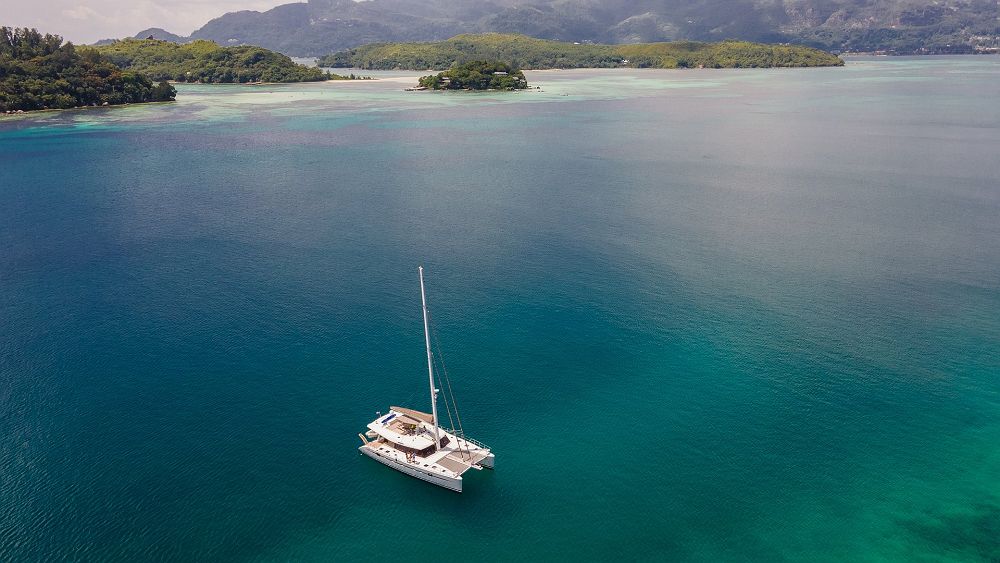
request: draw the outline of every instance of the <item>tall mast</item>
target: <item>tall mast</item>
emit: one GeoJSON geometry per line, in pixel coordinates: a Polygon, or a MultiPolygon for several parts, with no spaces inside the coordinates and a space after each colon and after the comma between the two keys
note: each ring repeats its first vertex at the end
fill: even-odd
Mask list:
{"type": "Polygon", "coordinates": [[[429,333],[428,312],[426,301],[422,266],[418,267],[420,279],[421,294],[423,314],[424,331],[428,366],[429,381],[431,397],[434,432],[435,441],[434,445],[435,451],[439,451],[440,441],[438,430],[438,419],[436,405],[436,397],[437,391],[435,387],[430,339],[429,333]]]}

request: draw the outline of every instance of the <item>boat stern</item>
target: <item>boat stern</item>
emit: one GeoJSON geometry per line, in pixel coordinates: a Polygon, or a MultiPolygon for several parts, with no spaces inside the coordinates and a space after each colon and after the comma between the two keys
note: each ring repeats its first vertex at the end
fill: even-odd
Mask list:
{"type": "Polygon", "coordinates": [[[491,452],[483,459],[479,463],[483,468],[494,469],[495,455],[491,452]]]}

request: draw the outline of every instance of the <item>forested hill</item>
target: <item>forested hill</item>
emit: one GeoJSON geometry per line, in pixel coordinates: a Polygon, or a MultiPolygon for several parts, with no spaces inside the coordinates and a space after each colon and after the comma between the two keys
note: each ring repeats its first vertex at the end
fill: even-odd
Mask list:
{"type": "Polygon", "coordinates": [[[436,90],[472,90],[476,91],[491,90],[520,90],[528,88],[528,83],[522,71],[506,63],[498,61],[472,61],[457,65],[435,75],[424,76],[419,79],[419,87],[436,90]]]}
{"type": "MultiPolygon", "coordinates": [[[[997,0],[489,0],[309,0],[281,5],[265,12],[243,11],[230,13],[211,20],[189,37],[174,40],[208,39],[227,46],[247,44],[260,46],[294,56],[315,56],[376,42],[438,41],[463,33],[501,32],[571,42],[616,44],[688,40],[714,42],[731,39],[773,43],[789,42],[838,51],[885,51],[899,54],[989,52],[1000,44],[997,0]]],[[[176,38],[159,28],[142,31],[139,37],[176,38]]]]}
{"type": "Polygon", "coordinates": [[[152,39],[127,39],[96,47],[113,62],[123,68],[145,73],[158,80],[173,80],[183,82],[223,83],[323,81],[332,78],[319,69],[297,64],[287,56],[254,46],[222,47],[212,42],[202,40],[181,44],[152,39]]]}
{"type": "Polygon", "coordinates": [[[840,58],[819,50],[799,46],[771,45],[734,41],[714,43],[682,42],[617,45],[581,44],[535,39],[520,34],[460,35],[442,42],[376,44],[343,51],[319,59],[318,65],[329,67],[352,67],[366,69],[443,69],[477,60],[500,60],[520,69],[644,67],[657,68],[747,68],[837,66],[844,64],[840,58]]]}
{"type": "Polygon", "coordinates": [[[71,43],[64,43],[61,37],[48,34],[44,35],[33,29],[0,27],[0,112],[26,111],[174,100],[175,89],[165,82],[156,85],[146,76],[140,73],[122,70],[92,48],[77,48],[71,43]]]}

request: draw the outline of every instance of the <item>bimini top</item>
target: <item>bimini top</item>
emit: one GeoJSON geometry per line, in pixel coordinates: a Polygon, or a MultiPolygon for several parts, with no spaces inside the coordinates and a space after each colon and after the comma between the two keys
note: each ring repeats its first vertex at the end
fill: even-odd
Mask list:
{"type": "MultiPolygon", "coordinates": [[[[386,440],[405,447],[420,450],[434,446],[434,439],[433,428],[423,420],[405,412],[397,412],[394,407],[389,414],[381,416],[367,425],[368,428],[386,440]]],[[[406,412],[410,409],[400,409],[406,412]]]]}

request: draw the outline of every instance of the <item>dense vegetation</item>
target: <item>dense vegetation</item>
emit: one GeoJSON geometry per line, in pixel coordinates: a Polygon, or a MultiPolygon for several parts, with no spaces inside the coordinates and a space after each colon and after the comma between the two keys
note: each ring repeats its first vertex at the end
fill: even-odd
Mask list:
{"type": "Polygon", "coordinates": [[[247,46],[221,47],[210,41],[200,40],[185,44],[180,44],[152,39],[127,39],[96,47],[99,51],[120,67],[145,73],[157,80],[174,80],[180,82],[221,83],[284,82],[320,81],[341,78],[336,75],[328,75],[322,70],[294,63],[289,57],[258,47],[247,46]]]}
{"type": "Polygon", "coordinates": [[[877,53],[898,55],[947,54],[980,54],[997,53],[1000,42],[1000,29],[992,30],[984,30],[977,34],[962,26],[954,23],[942,23],[937,25],[909,28],[889,28],[834,30],[821,28],[801,33],[802,43],[847,53],[877,53]]]}
{"type": "Polygon", "coordinates": [[[470,61],[434,75],[424,76],[419,79],[420,86],[438,90],[444,89],[461,90],[512,90],[528,88],[527,81],[522,72],[505,63],[494,61],[470,61]]]}
{"type": "Polygon", "coordinates": [[[0,27],[0,112],[71,108],[82,106],[113,105],[131,103],[174,100],[175,89],[164,81],[157,86],[145,75],[120,69],[93,49],[76,47],[71,43],[64,43],[61,37],[48,34],[43,35],[34,29],[0,27]]]}
{"type": "MultiPolygon", "coordinates": [[[[513,33],[568,42],[618,44],[688,41],[714,42],[731,39],[759,42],[800,44],[836,51],[884,51],[900,53],[971,52],[996,52],[1000,35],[997,25],[997,0],[529,0],[365,0],[310,0],[282,5],[262,12],[244,10],[219,16],[179,42],[204,38],[225,45],[252,44],[292,55],[311,56],[378,42],[439,41],[460,33],[513,33]]],[[[169,38],[173,35],[154,28],[141,33],[139,37],[169,38]]]]}
{"type": "Polygon", "coordinates": [[[733,41],[714,43],[683,42],[617,45],[579,44],[536,39],[521,35],[492,33],[479,35],[461,35],[437,43],[404,43],[367,45],[321,58],[318,62],[321,66],[352,67],[367,69],[443,69],[477,60],[502,60],[519,69],[641,67],[664,68],[693,67],[722,68],[835,66],[844,64],[842,60],[826,52],[800,46],[770,45],[733,41]]]}

